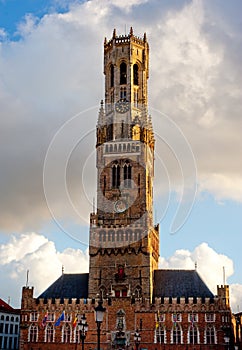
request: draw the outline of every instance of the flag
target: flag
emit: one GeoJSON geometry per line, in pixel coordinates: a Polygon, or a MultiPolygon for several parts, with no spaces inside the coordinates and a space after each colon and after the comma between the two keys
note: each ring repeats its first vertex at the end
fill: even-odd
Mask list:
{"type": "Polygon", "coordinates": [[[74,329],[76,327],[77,323],[77,316],[75,316],[73,323],[72,327],[73,326],[74,329]]]}
{"type": "Polygon", "coordinates": [[[47,321],[48,313],[46,313],[42,321],[41,325],[44,327],[45,327],[47,321]]]}
{"type": "Polygon", "coordinates": [[[64,321],[65,317],[64,312],[64,310],[61,315],[57,320],[54,325],[55,326],[59,326],[61,321],[64,321]]]}

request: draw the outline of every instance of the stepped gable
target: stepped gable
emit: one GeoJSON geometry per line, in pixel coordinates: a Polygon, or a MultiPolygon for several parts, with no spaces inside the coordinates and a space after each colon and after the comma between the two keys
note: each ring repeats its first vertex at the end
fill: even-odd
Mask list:
{"type": "Polygon", "coordinates": [[[45,299],[52,298],[87,298],[88,296],[88,283],[89,273],[83,273],[81,274],[63,274],[50,286],[38,297],[38,299],[43,298],[47,298],[45,299]]]}
{"type": "Polygon", "coordinates": [[[173,298],[182,297],[186,297],[184,298],[192,297],[213,298],[214,296],[212,292],[208,288],[199,275],[196,270],[178,270],[163,269],[159,270],[154,270],[154,297],[175,297],[173,298]]]}

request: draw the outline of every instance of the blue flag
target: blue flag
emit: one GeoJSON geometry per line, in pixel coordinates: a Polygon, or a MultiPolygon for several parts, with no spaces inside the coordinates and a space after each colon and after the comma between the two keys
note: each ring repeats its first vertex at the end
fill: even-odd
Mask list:
{"type": "Polygon", "coordinates": [[[64,321],[65,317],[64,312],[64,310],[61,315],[57,320],[54,325],[55,326],[59,326],[61,321],[64,321]]]}

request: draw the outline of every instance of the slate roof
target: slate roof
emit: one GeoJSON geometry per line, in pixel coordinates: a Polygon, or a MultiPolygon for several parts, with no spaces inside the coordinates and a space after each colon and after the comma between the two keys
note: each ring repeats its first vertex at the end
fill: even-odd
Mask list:
{"type": "Polygon", "coordinates": [[[50,298],[84,298],[84,299],[88,298],[88,280],[89,274],[87,273],[84,273],[80,274],[63,274],[50,286],[36,299],[43,298],[47,299],[50,298]]]}
{"type": "Polygon", "coordinates": [[[198,274],[196,270],[181,270],[161,269],[154,271],[154,297],[186,297],[184,298],[193,297],[200,297],[204,298],[206,297],[213,298],[214,296],[198,274]]]}

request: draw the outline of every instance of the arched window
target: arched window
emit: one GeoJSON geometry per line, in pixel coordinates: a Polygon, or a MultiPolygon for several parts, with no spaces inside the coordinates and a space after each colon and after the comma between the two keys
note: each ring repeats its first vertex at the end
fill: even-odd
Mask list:
{"type": "Polygon", "coordinates": [[[71,329],[69,324],[65,324],[64,326],[63,324],[62,331],[62,342],[65,343],[70,343],[71,337],[71,329]]]}
{"type": "Polygon", "coordinates": [[[164,344],[166,343],[166,331],[165,326],[159,323],[157,323],[155,331],[155,341],[154,341],[155,343],[164,344]]]}
{"type": "Polygon", "coordinates": [[[191,344],[198,344],[199,342],[198,333],[198,329],[197,327],[193,325],[193,326],[191,325],[188,330],[188,343],[191,344]]]}
{"type": "Polygon", "coordinates": [[[132,168],[130,163],[129,162],[125,162],[123,170],[124,170],[124,185],[126,188],[130,188],[131,186],[131,182],[132,168]]]}
{"type": "Polygon", "coordinates": [[[115,188],[119,188],[120,184],[120,168],[119,164],[115,163],[114,165],[113,163],[112,170],[112,187],[115,188]]]}
{"type": "Polygon", "coordinates": [[[134,85],[138,85],[138,66],[139,65],[135,64],[133,66],[133,81],[134,85]]]}
{"type": "Polygon", "coordinates": [[[31,342],[37,342],[38,340],[38,326],[35,325],[31,325],[29,328],[28,337],[28,341],[31,342]]]}
{"type": "Polygon", "coordinates": [[[74,330],[73,339],[74,343],[78,343],[79,345],[80,341],[80,332],[77,326],[74,328],[74,330]]]}
{"type": "Polygon", "coordinates": [[[49,324],[48,323],[45,329],[45,342],[52,343],[50,342],[54,342],[54,329],[53,325],[49,324]]]}
{"type": "Polygon", "coordinates": [[[207,328],[206,326],[205,335],[205,340],[206,344],[214,344],[216,343],[216,339],[215,330],[214,326],[208,326],[207,328]]]}
{"type": "Polygon", "coordinates": [[[177,324],[173,324],[173,326],[171,334],[171,343],[176,344],[181,344],[182,342],[182,331],[181,326],[177,324]]]}
{"type": "Polygon", "coordinates": [[[120,66],[120,85],[127,84],[127,67],[126,63],[122,62],[120,66]]]}
{"type": "Polygon", "coordinates": [[[110,67],[110,87],[113,87],[114,85],[114,67],[112,64],[110,67]]]}
{"type": "Polygon", "coordinates": [[[142,295],[142,288],[139,286],[138,285],[135,289],[135,298],[140,298],[142,295]]]}

